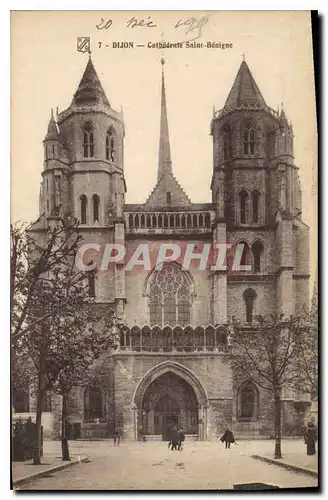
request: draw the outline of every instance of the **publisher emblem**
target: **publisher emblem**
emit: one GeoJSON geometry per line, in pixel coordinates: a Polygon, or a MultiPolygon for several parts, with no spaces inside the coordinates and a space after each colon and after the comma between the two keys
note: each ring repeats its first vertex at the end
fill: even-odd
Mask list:
{"type": "Polygon", "coordinates": [[[78,37],[77,40],[77,50],[80,52],[91,52],[90,41],[90,37],[78,37]]]}

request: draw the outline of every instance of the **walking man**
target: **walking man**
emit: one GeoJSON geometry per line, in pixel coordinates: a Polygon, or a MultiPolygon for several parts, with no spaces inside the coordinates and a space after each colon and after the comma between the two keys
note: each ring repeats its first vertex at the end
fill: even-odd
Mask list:
{"type": "Polygon", "coordinates": [[[170,435],[171,449],[172,451],[176,451],[178,448],[179,440],[177,428],[174,426],[171,431],[170,435]]]}
{"type": "Polygon", "coordinates": [[[231,442],[232,443],[236,442],[235,441],[232,431],[230,429],[226,429],[225,433],[223,434],[221,438],[220,437],[221,442],[225,442],[225,448],[228,449],[226,448],[230,449],[231,442]]]}
{"type": "Polygon", "coordinates": [[[117,428],[115,428],[113,435],[114,446],[116,446],[116,443],[118,447],[120,444],[120,434],[117,428]]]}

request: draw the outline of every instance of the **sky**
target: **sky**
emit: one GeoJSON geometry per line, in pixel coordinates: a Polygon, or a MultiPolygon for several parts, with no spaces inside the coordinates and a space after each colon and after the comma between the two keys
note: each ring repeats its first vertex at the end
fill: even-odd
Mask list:
{"type": "Polygon", "coordinates": [[[118,111],[123,108],[126,133],[124,148],[125,160],[124,168],[127,185],[126,203],[142,203],[147,199],[156,182],[158,157],[161,79],[161,56],[165,58],[165,79],[172,162],[174,174],[193,202],[211,202],[210,184],[212,171],[212,139],[210,135],[210,123],[214,108],[222,108],[244,56],[267,104],[275,110],[283,104],[286,115],[293,125],[295,163],[299,168],[303,198],[303,221],[310,226],[310,273],[315,276],[317,252],[317,136],[310,14],[304,11],[164,12],[41,11],[17,12],[11,14],[11,220],[31,221],[38,216],[39,191],[43,164],[43,142],[52,108],[62,111],[69,106],[87,63],[88,55],[77,51],[77,36],[91,37],[92,59],[111,106],[118,111]],[[189,41],[198,36],[197,43],[210,41],[233,44],[229,49],[207,48],[160,49],[143,47],[131,49],[113,49],[112,42],[132,41],[135,45],[161,41],[189,41]],[[144,20],[143,25],[134,26],[136,20],[144,20]],[[108,29],[99,29],[109,20],[108,29]]]}

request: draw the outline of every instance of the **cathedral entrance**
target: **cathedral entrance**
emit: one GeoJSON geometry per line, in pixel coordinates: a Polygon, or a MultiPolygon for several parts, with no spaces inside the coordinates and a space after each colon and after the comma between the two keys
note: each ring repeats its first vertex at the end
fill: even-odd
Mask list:
{"type": "Polygon", "coordinates": [[[196,396],[193,389],[183,378],[172,372],[168,371],[154,380],[147,388],[144,394],[142,402],[142,422],[143,434],[150,435],[157,435],[161,436],[163,440],[169,440],[170,432],[173,427],[182,428],[186,434],[198,434],[198,405],[196,396]]]}

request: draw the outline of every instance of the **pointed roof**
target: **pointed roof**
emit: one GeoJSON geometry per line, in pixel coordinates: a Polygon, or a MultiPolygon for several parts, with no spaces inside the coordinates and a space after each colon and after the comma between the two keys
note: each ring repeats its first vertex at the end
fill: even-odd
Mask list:
{"type": "Polygon", "coordinates": [[[224,108],[231,107],[241,107],[241,106],[266,108],[267,106],[263,97],[245,60],[243,60],[241,64],[238,72],[232,87],[227,98],[224,108]]]}
{"type": "Polygon", "coordinates": [[[73,98],[72,104],[78,105],[99,104],[103,104],[107,106],[110,106],[109,102],[101,84],[98,76],[95,69],[90,54],[89,59],[83,75],[76,92],[73,98]]]}
{"type": "Polygon", "coordinates": [[[51,117],[48,126],[47,133],[45,139],[46,140],[59,140],[59,135],[58,128],[53,114],[53,110],[51,107],[51,117]]]}
{"type": "Polygon", "coordinates": [[[161,59],[162,69],[162,77],[161,100],[160,125],[159,155],[158,162],[158,182],[163,175],[165,171],[172,172],[172,167],[169,136],[168,123],[167,113],[166,98],[165,86],[164,73],[164,66],[165,62],[164,58],[161,59]]]}

